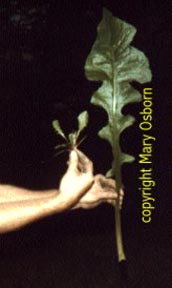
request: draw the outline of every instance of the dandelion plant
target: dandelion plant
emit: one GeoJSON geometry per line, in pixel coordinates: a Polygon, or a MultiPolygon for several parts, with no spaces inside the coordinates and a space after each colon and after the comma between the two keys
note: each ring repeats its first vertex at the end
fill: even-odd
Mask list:
{"type": "MultiPolygon", "coordinates": [[[[137,29],[133,26],[113,16],[111,12],[104,8],[103,13],[103,17],[97,29],[97,37],[86,60],[85,67],[85,74],[87,79],[93,81],[100,81],[103,83],[100,87],[93,95],[90,102],[101,107],[107,112],[108,118],[107,125],[101,129],[98,133],[100,137],[108,141],[111,146],[113,158],[111,167],[105,176],[114,178],[116,181],[116,187],[118,195],[117,203],[115,208],[116,236],[118,259],[120,262],[126,259],[123,246],[121,226],[121,219],[119,198],[120,190],[123,186],[121,167],[123,163],[129,163],[133,161],[134,157],[123,152],[120,146],[120,137],[123,131],[135,121],[134,117],[130,115],[125,115],[121,112],[124,106],[130,103],[141,101],[141,94],[130,84],[133,80],[142,84],[151,81],[151,73],[148,60],[144,53],[132,46],[130,44],[133,39],[137,29]]],[[[78,141],[81,131],[88,125],[88,114],[86,110],[78,116],[78,130],[71,133],[67,137],[61,128],[58,120],[53,121],[53,126],[57,134],[61,136],[65,141],[65,143],[55,147],[73,149],[79,145],[82,141],[78,141]]]]}
{"type": "Polygon", "coordinates": [[[66,141],[62,144],[58,144],[60,145],[55,146],[55,149],[59,149],[59,152],[56,154],[59,154],[63,152],[65,150],[72,150],[76,148],[82,143],[85,138],[84,136],[80,141],[79,139],[81,132],[85,129],[88,124],[88,112],[86,111],[84,111],[79,114],[77,119],[78,121],[78,128],[76,131],[72,131],[67,137],[60,125],[59,120],[54,120],[52,123],[54,129],[57,135],[58,135],[66,141]]]}
{"type": "Polygon", "coordinates": [[[141,96],[139,92],[132,87],[131,82],[136,81],[142,84],[151,80],[151,73],[148,60],[144,53],[132,46],[130,44],[136,32],[135,27],[115,17],[107,9],[103,9],[103,19],[98,26],[96,40],[86,61],[85,66],[85,73],[88,80],[95,81],[102,81],[102,85],[93,95],[90,102],[105,109],[108,115],[108,124],[100,130],[98,134],[100,137],[108,141],[111,145],[113,157],[112,166],[107,175],[116,179],[118,198],[117,204],[115,209],[116,229],[116,237],[118,257],[119,262],[126,259],[124,251],[122,239],[121,222],[119,199],[119,194],[120,190],[123,186],[121,168],[123,163],[128,163],[133,161],[134,157],[122,152],[120,145],[120,137],[122,132],[134,122],[135,118],[130,115],[124,115],[122,112],[123,107],[127,104],[141,100],[141,96]]]}

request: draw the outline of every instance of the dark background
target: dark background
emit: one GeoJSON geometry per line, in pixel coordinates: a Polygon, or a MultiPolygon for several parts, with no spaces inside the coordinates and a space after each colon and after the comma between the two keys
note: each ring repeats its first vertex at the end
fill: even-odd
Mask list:
{"type": "MultiPolygon", "coordinates": [[[[109,146],[96,136],[98,131],[106,122],[106,113],[88,103],[92,94],[100,84],[86,81],[84,74],[84,63],[96,36],[96,28],[101,19],[103,6],[111,10],[114,15],[137,27],[138,32],[132,44],[145,53],[149,59],[153,75],[153,81],[143,86],[136,85],[142,93],[143,87],[153,87],[154,95],[154,122],[152,133],[156,138],[153,154],[153,177],[157,183],[153,193],[157,201],[151,224],[142,224],[141,219],[141,197],[138,191],[139,166],[137,162],[141,146],[142,134],[138,127],[140,119],[138,115],[142,104],[134,104],[124,110],[137,117],[135,124],[124,133],[121,140],[124,151],[135,155],[137,161],[124,167],[123,174],[125,189],[125,200],[122,213],[124,241],[127,258],[128,278],[128,286],[136,288],[172,287],[171,242],[171,181],[170,177],[171,163],[171,80],[170,72],[171,64],[171,45],[170,32],[171,8],[170,1],[78,1],[10,1],[1,1],[0,8],[0,135],[0,181],[33,189],[45,189],[57,187],[58,183],[66,168],[67,153],[54,157],[54,147],[58,140],[51,126],[52,119],[58,118],[67,133],[76,126],[76,118],[80,111],[87,109],[90,115],[90,124],[86,132],[88,137],[81,147],[95,163],[95,172],[106,173],[111,163],[111,155],[109,146]]],[[[19,231],[0,236],[0,288],[44,287],[48,288],[75,287],[120,287],[120,275],[117,260],[114,227],[114,210],[106,204],[93,210],[70,212],[48,218],[27,227],[19,231]]]]}

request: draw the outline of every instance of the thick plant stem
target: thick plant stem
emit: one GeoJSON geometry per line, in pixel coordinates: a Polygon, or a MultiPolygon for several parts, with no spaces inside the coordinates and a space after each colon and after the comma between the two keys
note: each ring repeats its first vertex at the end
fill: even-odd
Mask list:
{"type": "MultiPolygon", "coordinates": [[[[120,160],[121,158],[121,151],[119,141],[119,137],[117,132],[116,133],[117,141],[114,142],[114,148],[113,152],[115,160],[113,163],[112,170],[112,172],[115,176],[117,193],[118,195],[117,201],[115,209],[115,219],[116,237],[116,243],[117,247],[118,261],[120,262],[124,260],[126,260],[125,252],[124,251],[122,235],[121,220],[120,201],[119,202],[120,190],[122,187],[122,181],[120,160]]],[[[118,131],[116,129],[113,130],[116,131],[114,130],[118,131]]]]}
{"type": "Polygon", "coordinates": [[[116,243],[117,247],[118,261],[120,262],[127,259],[126,258],[126,257],[124,252],[122,236],[121,221],[121,215],[120,210],[118,206],[116,206],[115,211],[115,218],[116,234],[116,243]]]}

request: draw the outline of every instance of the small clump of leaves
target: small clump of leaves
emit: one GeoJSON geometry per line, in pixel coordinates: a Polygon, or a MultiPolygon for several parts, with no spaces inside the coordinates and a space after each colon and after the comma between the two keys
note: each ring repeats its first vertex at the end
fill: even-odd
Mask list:
{"type": "Polygon", "coordinates": [[[77,118],[78,122],[78,128],[76,131],[72,131],[68,136],[66,136],[60,125],[59,121],[58,120],[54,120],[52,123],[52,125],[57,135],[61,136],[65,141],[65,143],[57,145],[55,148],[61,150],[55,155],[58,155],[67,149],[68,150],[72,150],[78,147],[84,140],[86,136],[80,139],[79,140],[81,132],[87,127],[88,123],[89,116],[87,111],[84,111],[80,113],[77,118]]]}

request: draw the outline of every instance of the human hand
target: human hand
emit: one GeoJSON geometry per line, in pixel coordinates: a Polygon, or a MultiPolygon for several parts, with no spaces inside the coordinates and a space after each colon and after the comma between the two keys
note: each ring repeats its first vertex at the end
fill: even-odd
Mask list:
{"type": "Polygon", "coordinates": [[[83,153],[78,150],[72,150],[70,154],[67,171],[63,177],[60,183],[59,192],[59,196],[61,197],[62,201],[66,203],[66,208],[70,208],[74,206],[87,191],[88,191],[92,184],[94,180],[93,173],[93,165],[91,161],[83,153]]]}
{"type": "MultiPolygon", "coordinates": [[[[89,209],[93,208],[103,203],[108,203],[113,205],[114,207],[116,204],[117,196],[116,187],[116,183],[113,179],[109,179],[104,176],[100,174],[99,174],[94,177],[94,182],[88,191],[80,200],[74,208],[74,209],[78,208],[89,209]]],[[[124,194],[124,192],[121,188],[120,193],[120,197],[119,199],[120,203],[120,207],[122,207],[122,205],[124,194]]]]}

